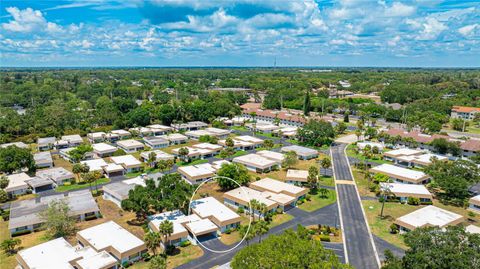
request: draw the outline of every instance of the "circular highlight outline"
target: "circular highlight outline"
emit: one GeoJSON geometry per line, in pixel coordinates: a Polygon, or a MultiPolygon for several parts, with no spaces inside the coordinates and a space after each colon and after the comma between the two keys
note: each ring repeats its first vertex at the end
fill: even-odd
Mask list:
{"type": "MultiPolygon", "coordinates": [[[[215,176],[211,178],[204,181],[199,184],[193,193],[189,201],[188,212],[187,212],[189,216],[192,212],[191,204],[196,193],[202,185],[211,181],[217,178],[224,178],[232,181],[241,188],[245,195],[247,196],[248,200],[249,212],[251,212],[251,214],[254,214],[250,201],[250,198],[248,194],[242,186],[242,185],[237,182],[234,180],[228,177],[220,176],[215,176]]],[[[240,245],[241,245],[246,238],[250,230],[252,222],[252,218],[250,214],[249,219],[249,224],[247,230],[247,231],[241,240],[235,245],[229,249],[225,250],[217,250],[211,249],[207,247],[201,242],[198,239],[195,234],[192,233],[193,236],[196,242],[202,246],[202,247],[211,252],[220,254],[225,253],[232,251],[240,245]]]]}

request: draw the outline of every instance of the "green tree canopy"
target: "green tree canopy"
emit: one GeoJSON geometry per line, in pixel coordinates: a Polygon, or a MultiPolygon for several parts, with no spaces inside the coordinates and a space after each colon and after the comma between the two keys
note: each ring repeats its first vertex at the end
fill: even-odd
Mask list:
{"type": "Polygon", "coordinates": [[[324,145],[330,145],[335,137],[335,132],[331,124],[325,121],[319,120],[321,121],[315,120],[311,120],[301,128],[299,128],[297,137],[301,144],[305,145],[314,146],[320,147],[324,145]]]}
{"type": "Polygon", "coordinates": [[[4,148],[0,148],[0,171],[4,172],[9,174],[10,173],[26,168],[31,172],[35,172],[35,163],[32,154],[29,149],[20,148],[16,146],[11,146],[4,148]]]}
{"type": "Polygon", "coordinates": [[[216,180],[221,188],[224,190],[229,190],[238,187],[238,186],[235,182],[241,185],[246,185],[251,179],[250,175],[247,169],[244,165],[236,163],[224,163],[218,171],[216,180]]]}

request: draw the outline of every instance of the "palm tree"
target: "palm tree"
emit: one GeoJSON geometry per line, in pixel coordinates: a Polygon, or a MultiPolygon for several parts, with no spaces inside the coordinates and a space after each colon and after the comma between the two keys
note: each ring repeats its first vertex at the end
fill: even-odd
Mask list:
{"type": "Polygon", "coordinates": [[[157,156],[155,152],[151,151],[153,152],[149,153],[148,158],[148,162],[151,168],[155,167],[155,163],[156,159],[157,156]]]}
{"type": "Polygon", "coordinates": [[[373,179],[373,174],[369,172],[366,172],[365,174],[365,178],[367,181],[367,185],[369,189],[370,187],[371,182],[373,179]]]}
{"type": "Polygon", "coordinates": [[[262,235],[267,234],[269,230],[269,227],[267,221],[263,220],[256,222],[255,224],[255,234],[260,237],[258,242],[260,243],[262,239],[262,235]]]}
{"type": "Polygon", "coordinates": [[[257,208],[261,215],[263,219],[264,219],[268,211],[266,204],[261,202],[261,203],[258,204],[258,208],[257,208]]]}
{"type": "Polygon", "coordinates": [[[169,247],[170,242],[168,239],[171,235],[173,232],[173,223],[167,220],[165,220],[159,224],[159,232],[164,238],[163,243],[164,241],[164,254],[166,254],[167,248],[168,245],[169,247]]]}
{"type": "Polygon", "coordinates": [[[75,163],[72,168],[72,172],[76,175],[77,180],[81,179],[80,178],[79,174],[86,173],[89,171],[89,168],[87,164],[75,163]]]}
{"type": "Polygon", "coordinates": [[[382,205],[381,210],[380,217],[383,218],[384,208],[385,203],[387,199],[387,197],[391,196],[395,196],[394,195],[391,191],[391,185],[387,184],[382,184],[380,188],[380,194],[382,201],[382,205]]]}
{"type": "Polygon", "coordinates": [[[250,115],[252,117],[253,121],[253,136],[255,136],[256,128],[256,114],[257,116],[256,112],[251,112],[250,115]]]}
{"type": "Polygon", "coordinates": [[[326,157],[322,159],[320,165],[321,163],[321,167],[326,170],[327,169],[331,167],[332,163],[330,158],[328,157],[326,157]]]}
{"type": "Polygon", "coordinates": [[[328,195],[329,191],[325,188],[320,188],[319,191],[321,197],[324,198],[328,197],[328,195]]]}
{"type": "Polygon", "coordinates": [[[256,226],[253,224],[251,225],[250,226],[250,230],[248,230],[248,229],[249,225],[241,225],[239,229],[239,231],[241,238],[245,238],[245,240],[247,244],[248,247],[250,240],[254,237],[255,233],[256,226]],[[248,234],[247,232],[248,231],[248,234]]]}
{"type": "Polygon", "coordinates": [[[251,213],[253,221],[254,223],[255,221],[255,212],[258,208],[259,204],[260,204],[258,200],[254,199],[253,198],[250,202],[251,209],[251,213]]]}
{"type": "Polygon", "coordinates": [[[156,254],[156,250],[158,246],[160,243],[161,238],[159,233],[149,231],[151,232],[146,233],[144,237],[144,240],[147,248],[152,251],[155,256],[156,254]]]}

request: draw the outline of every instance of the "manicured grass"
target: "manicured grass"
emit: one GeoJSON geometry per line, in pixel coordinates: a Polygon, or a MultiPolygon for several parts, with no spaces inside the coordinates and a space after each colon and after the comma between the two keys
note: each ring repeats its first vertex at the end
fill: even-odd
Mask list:
{"type": "Polygon", "coordinates": [[[366,196],[375,197],[375,193],[370,192],[369,188],[369,184],[367,180],[365,180],[365,175],[358,169],[352,167],[352,171],[355,182],[356,182],[357,186],[360,196],[366,196]]]}
{"type": "Polygon", "coordinates": [[[177,162],[177,166],[183,166],[194,165],[199,164],[208,163],[208,160],[204,159],[196,159],[198,160],[194,160],[190,162],[186,162],[182,161],[177,162]]]}
{"type": "Polygon", "coordinates": [[[361,161],[367,161],[377,163],[379,164],[392,163],[383,159],[379,157],[379,159],[367,159],[366,157],[359,153],[355,153],[353,149],[357,146],[352,144],[348,146],[346,151],[348,156],[351,157],[355,158],[361,161]]]}
{"type": "Polygon", "coordinates": [[[262,136],[272,140],[278,140],[281,138],[277,136],[275,136],[271,133],[268,133],[256,132],[256,136],[258,133],[258,136],[262,136]]]}
{"type": "Polygon", "coordinates": [[[271,148],[263,147],[256,148],[256,151],[269,150],[276,148],[278,148],[282,146],[281,144],[273,144],[275,145],[271,148]]]}
{"type": "Polygon", "coordinates": [[[233,155],[230,156],[232,157],[237,157],[242,156],[248,154],[248,152],[241,150],[240,151],[236,151],[233,155]]]}
{"type": "Polygon", "coordinates": [[[334,187],[335,185],[335,183],[333,177],[325,176],[321,176],[318,181],[318,184],[321,186],[329,186],[334,187]]]}
{"type": "Polygon", "coordinates": [[[311,194],[311,199],[310,201],[306,201],[302,204],[297,207],[301,209],[308,212],[312,212],[319,209],[324,207],[333,203],[335,203],[336,199],[336,192],[333,190],[328,189],[329,194],[325,197],[321,197],[319,193],[315,194],[316,195],[311,194]]]}
{"type": "Polygon", "coordinates": [[[286,142],[296,145],[299,145],[299,141],[298,141],[294,139],[290,139],[286,140],[286,142]]]}
{"type": "Polygon", "coordinates": [[[232,126],[231,128],[232,130],[243,131],[248,131],[248,129],[244,126],[232,126]]]}
{"type": "MultiPolygon", "coordinates": [[[[65,185],[59,186],[55,189],[57,193],[58,192],[63,192],[81,189],[85,188],[89,188],[90,185],[87,183],[82,183],[84,182],[80,183],[76,183],[69,185],[65,185]]],[[[102,178],[96,181],[97,185],[100,184],[102,184],[110,182],[110,179],[108,178],[102,178]]],[[[95,189],[95,183],[92,183],[92,190],[95,189]]]]}
{"type": "Polygon", "coordinates": [[[134,178],[139,176],[145,172],[142,169],[141,171],[133,172],[132,172],[125,174],[125,177],[130,178],[134,178]]]}
{"type": "Polygon", "coordinates": [[[380,214],[382,203],[375,201],[371,201],[363,200],[362,202],[369,225],[372,232],[374,234],[388,242],[396,246],[401,248],[406,249],[406,246],[404,242],[403,236],[399,234],[390,234],[390,226],[395,220],[397,218],[421,208],[422,206],[415,206],[393,202],[389,202],[385,203],[384,214],[383,218],[380,217],[380,214]]]}
{"type": "Polygon", "coordinates": [[[174,145],[164,148],[160,149],[163,151],[167,153],[172,154],[172,150],[177,148],[181,148],[194,145],[199,143],[199,142],[194,140],[190,140],[183,144],[174,145]]]}
{"type": "MultiPolygon", "coordinates": [[[[269,177],[275,179],[282,181],[285,181],[286,177],[286,174],[288,169],[280,168],[278,170],[265,173],[261,174],[250,171],[249,172],[252,176],[254,180],[257,176],[261,178],[269,177]]],[[[291,169],[303,170],[307,170],[312,166],[316,166],[318,167],[317,161],[322,158],[326,156],[322,154],[320,154],[319,159],[303,160],[299,160],[291,169]]]]}
{"type": "Polygon", "coordinates": [[[277,214],[273,216],[272,220],[269,224],[269,227],[270,229],[284,223],[289,221],[293,219],[294,218],[293,216],[286,213],[282,213],[284,214],[277,214]]]}

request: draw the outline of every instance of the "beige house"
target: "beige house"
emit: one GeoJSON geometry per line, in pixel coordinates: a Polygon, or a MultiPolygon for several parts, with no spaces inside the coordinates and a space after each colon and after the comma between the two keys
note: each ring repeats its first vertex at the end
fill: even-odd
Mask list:
{"type": "Polygon", "coordinates": [[[434,227],[445,228],[443,227],[458,225],[464,221],[464,217],[460,215],[437,207],[431,205],[419,209],[415,211],[396,219],[394,223],[398,225],[401,232],[406,232],[411,231],[417,228],[428,227],[434,227]]]}

